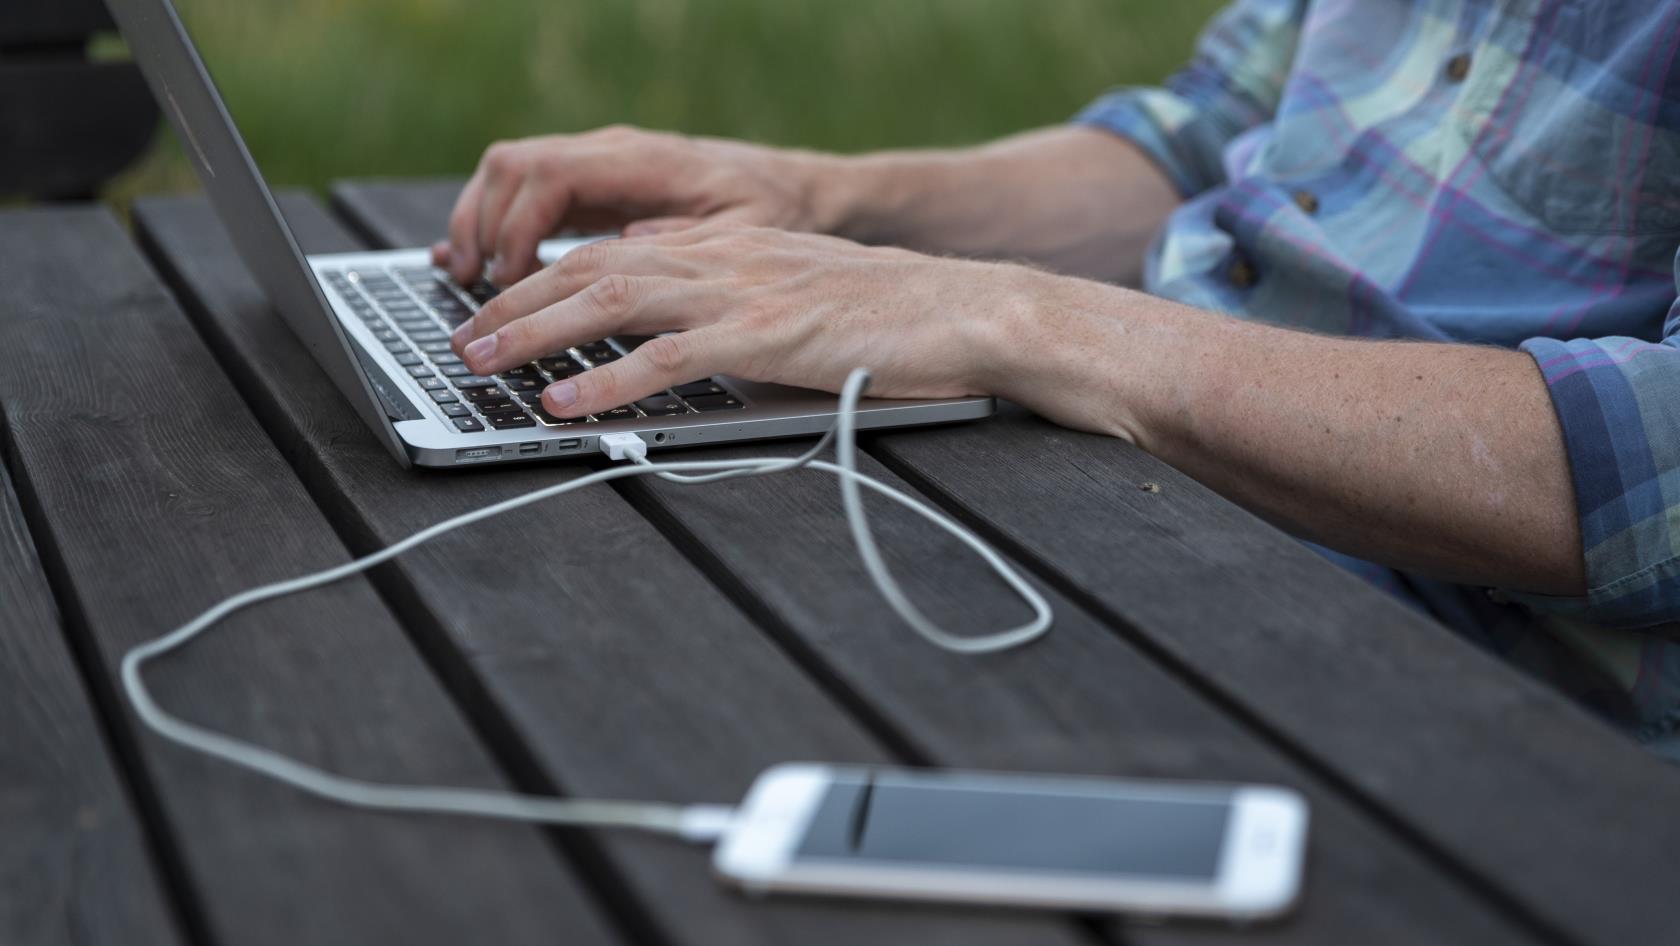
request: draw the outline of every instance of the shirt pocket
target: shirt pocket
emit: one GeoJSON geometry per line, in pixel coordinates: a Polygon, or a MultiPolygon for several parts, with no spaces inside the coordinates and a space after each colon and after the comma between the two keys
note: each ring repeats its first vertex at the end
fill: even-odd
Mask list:
{"type": "Polygon", "coordinates": [[[1555,232],[1634,234],[1680,230],[1680,91],[1675,82],[1677,16],[1664,4],[1648,13],[1633,13],[1628,2],[1545,0],[1537,4],[1525,46],[1502,46],[1496,39],[1480,49],[1465,98],[1470,104],[1467,127],[1471,148],[1500,190],[1555,232]],[[1520,59],[1511,60],[1510,48],[1523,48],[1520,59]],[[1487,76],[1477,90],[1478,71],[1487,76]]]}

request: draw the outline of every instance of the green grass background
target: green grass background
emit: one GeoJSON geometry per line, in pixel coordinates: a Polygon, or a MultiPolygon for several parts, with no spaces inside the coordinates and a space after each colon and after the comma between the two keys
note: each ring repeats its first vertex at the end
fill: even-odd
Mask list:
{"type": "MultiPolygon", "coordinates": [[[[1197,32],[1222,0],[396,0],[175,0],[265,174],[274,186],[320,188],[339,177],[466,174],[491,140],[622,122],[840,151],[974,142],[1062,120],[1107,86],[1157,81],[1186,59],[1197,32]]],[[[196,184],[171,135],[164,134],[151,155],[112,187],[119,204],[138,193],[192,188],[196,184]]]]}

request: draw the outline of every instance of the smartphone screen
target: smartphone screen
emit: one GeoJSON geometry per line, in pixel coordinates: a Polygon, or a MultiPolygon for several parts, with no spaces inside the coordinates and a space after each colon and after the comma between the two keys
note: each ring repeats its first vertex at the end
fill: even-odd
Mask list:
{"type": "Polygon", "coordinates": [[[793,856],[795,863],[880,862],[973,870],[1040,871],[1131,875],[1210,883],[1217,877],[1233,801],[1229,792],[1211,791],[1198,796],[1066,784],[1067,788],[997,788],[946,776],[893,773],[844,775],[831,782],[793,856]]]}

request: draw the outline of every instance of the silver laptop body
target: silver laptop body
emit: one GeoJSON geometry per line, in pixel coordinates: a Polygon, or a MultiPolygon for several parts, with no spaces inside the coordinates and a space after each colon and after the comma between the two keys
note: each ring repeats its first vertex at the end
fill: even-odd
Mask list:
{"type": "MultiPolygon", "coordinates": [[[[595,454],[601,433],[635,431],[655,449],[813,434],[831,426],[836,398],[831,394],[723,377],[703,379],[605,415],[572,422],[541,413],[534,394],[553,379],[626,354],[636,339],[610,339],[564,352],[495,378],[475,378],[459,367],[440,340],[488,294],[487,287],[458,287],[430,266],[428,249],[303,256],[170,0],[106,0],[122,34],[180,139],[239,255],[283,317],[368,426],[404,466],[446,467],[595,454]]],[[[985,397],[938,400],[865,400],[859,405],[858,428],[883,428],[978,419],[994,412],[994,400],[985,397]]],[[[538,255],[547,263],[585,241],[545,241],[538,255]]]]}

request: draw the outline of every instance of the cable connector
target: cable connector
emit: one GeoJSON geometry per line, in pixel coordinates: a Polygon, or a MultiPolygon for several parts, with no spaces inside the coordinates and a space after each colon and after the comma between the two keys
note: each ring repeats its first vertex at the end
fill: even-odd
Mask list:
{"type": "Polygon", "coordinates": [[[599,439],[599,449],[615,462],[627,460],[635,461],[645,459],[648,451],[648,444],[642,437],[632,432],[602,434],[599,439]]]}
{"type": "Polygon", "coordinates": [[[684,808],[681,814],[677,831],[678,836],[685,840],[696,843],[715,842],[729,830],[737,814],[733,807],[716,805],[691,805],[684,808]]]}

